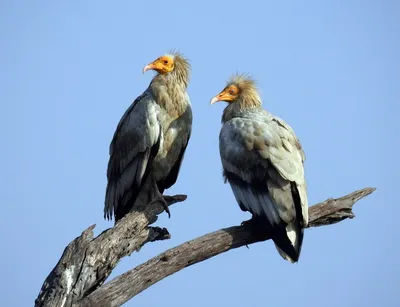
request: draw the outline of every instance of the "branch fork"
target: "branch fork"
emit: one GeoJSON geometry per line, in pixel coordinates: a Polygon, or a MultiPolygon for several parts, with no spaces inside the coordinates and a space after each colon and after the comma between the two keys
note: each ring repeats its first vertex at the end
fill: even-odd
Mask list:
{"type": "MultiPolygon", "coordinates": [[[[266,235],[260,235],[251,224],[245,223],[240,226],[234,226],[216,231],[197,238],[170,249],[104,284],[103,283],[115,267],[120,259],[140,249],[144,244],[155,241],[169,239],[170,235],[166,228],[155,227],[149,226],[157,220],[157,216],[164,210],[163,202],[154,202],[141,210],[130,213],[123,218],[112,228],[106,230],[93,239],[93,231],[95,224],[89,227],[66,247],[58,263],[47,277],[35,302],[35,307],[78,307],[89,306],[102,307],[119,306],[157,282],[189,266],[230,250],[239,247],[271,239],[266,235]]],[[[346,219],[354,218],[352,207],[357,201],[373,192],[376,188],[366,188],[336,199],[331,198],[321,203],[309,207],[309,227],[316,227],[334,224],[346,219]]],[[[186,200],[186,195],[163,196],[168,206],[186,200]]]]}

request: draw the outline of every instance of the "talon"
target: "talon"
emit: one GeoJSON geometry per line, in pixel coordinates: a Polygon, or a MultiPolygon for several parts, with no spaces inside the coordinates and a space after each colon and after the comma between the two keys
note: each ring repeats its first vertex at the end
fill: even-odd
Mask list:
{"type": "Polygon", "coordinates": [[[163,206],[165,211],[168,215],[168,218],[172,217],[171,216],[170,211],[168,205],[164,199],[163,199],[164,201],[162,203],[163,206]]]}
{"type": "Polygon", "coordinates": [[[166,200],[162,194],[161,194],[155,181],[152,181],[154,197],[152,203],[159,201],[168,215],[169,219],[171,215],[170,212],[170,211],[168,207],[168,204],[166,200]]]}
{"type": "MultiPolygon", "coordinates": [[[[252,218],[249,220],[243,221],[241,224],[241,226],[252,225],[253,221],[253,218],[252,218]]],[[[245,245],[248,250],[249,248],[249,247],[247,244],[245,245]]]]}
{"type": "Polygon", "coordinates": [[[171,215],[170,212],[168,205],[163,196],[156,196],[151,202],[150,204],[157,203],[155,202],[160,202],[164,209],[168,215],[169,219],[171,215]]]}

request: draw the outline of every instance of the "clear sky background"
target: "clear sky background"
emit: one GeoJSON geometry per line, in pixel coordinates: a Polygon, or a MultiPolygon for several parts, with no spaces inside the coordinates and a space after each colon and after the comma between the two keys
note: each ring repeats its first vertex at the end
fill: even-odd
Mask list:
{"type": "Polygon", "coordinates": [[[400,266],[398,189],[400,70],[400,1],[337,0],[315,1],[62,1],[4,1],[0,2],[0,99],[1,175],[2,220],[0,224],[2,277],[0,281],[1,306],[32,306],[45,279],[59,259],[65,246],[91,224],[96,223],[96,234],[114,224],[103,220],[103,210],[109,145],[117,124],[127,107],[149,84],[153,73],[141,74],[142,67],[172,48],[180,49],[191,61],[193,72],[189,89],[194,115],[193,132],[178,182],[168,193],[188,193],[188,200],[171,208],[171,220],[162,214],[156,225],[167,227],[173,236],[170,240],[146,245],[140,252],[121,260],[111,277],[118,275],[171,247],[220,228],[239,224],[250,216],[240,210],[228,184],[223,184],[218,146],[220,119],[225,103],[209,106],[209,100],[223,88],[228,77],[235,72],[249,72],[258,81],[265,108],[288,122],[295,130],[306,152],[306,172],[310,205],[369,186],[378,187],[377,191],[355,206],[356,218],[336,225],[306,231],[300,263],[293,265],[281,259],[270,241],[234,250],[188,268],[158,283],[129,302],[125,306],[299,306],[399,306],[400,266]]]}

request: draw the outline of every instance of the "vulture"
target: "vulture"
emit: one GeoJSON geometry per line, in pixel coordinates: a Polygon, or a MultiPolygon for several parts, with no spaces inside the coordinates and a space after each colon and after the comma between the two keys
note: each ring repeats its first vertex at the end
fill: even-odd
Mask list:
{"type": "Polygon", "coordinates": [[[167,204],[162,195],[165,189],[169,188],[176,182],[191,133],[192,125],[192,114],[190,100],[186,90],[189,82],[191,68],[189,62],[181,53],[175,51],[158,58],[143,68],[143,73],[153,69],[156,73],[147,89],[138,97],[134,101],[123,115],[117,127],[109,148],[109,159],[107,173],[107,185],[105,199],[104,218],[112,219],[113,214],[116,222],[130,212],[142,208],[152,202],[159,201],[163,204],[166,212],[170,215],[167,204]]]}
{"type": "Polygon", "coordinates": [[[264,231],[270,235],[280,255],[292,263],[298,262],[301,250],[303,238],[303,229],[308,223],[308,203],[304,170],[305,155],[299,141],[291,127],[282,120],[262,108],[262,102],[254,80],[245,75],[234,75],[220,94],[211,99],[211,104],[220,101],[224,101],[228,103],[222,114],[222,126],[219,137],[219,146],[224,180],[229,183],[238,204],[243,211],[249,211],[252,215],[251,220],[243,223],[250,223],[256,226],[258,231],[264,231]]]}

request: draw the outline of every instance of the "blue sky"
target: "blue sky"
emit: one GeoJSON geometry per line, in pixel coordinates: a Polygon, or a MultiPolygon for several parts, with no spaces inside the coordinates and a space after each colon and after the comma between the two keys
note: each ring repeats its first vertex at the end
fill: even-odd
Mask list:
{"type": "Polygon", "coordinates": [[[356,219],[332,226],[306,231],[300,263],[294,265],[282,260],[270,241],[232,251],[186,269],[162,281],[128,302],[125,306],[299,306],[381,306],[397,306],[400,280],[398,217],[400,213],[396,196],[399,146],[400,54],[399,25],[400,1],[339,0],[311,1],[165,1],[0,1],[0,68],[0,134],[3,148],[0,161],[3,220],[0,224],[2,276],[0,286],[4,306],[32,306],[43,282],[60,257],[65,246],[91,224],[97,223],[96,234],[114,224],[102,220],[109,144],[120,117],[133,100],[147,87],[152,75],[140,73],[143,66],[173,48],[179,49],[191,60],[193,72],[189,89],[194,115],[193,133],[178,182],[169,192],[188,194],[188,201],[172,207],[170,220],[164,213],[156,224],[168,228],[172,235],[171,240],[146,245],[140,252],[122,260],[113,273],[114,277],[169,248],[211,231],[238,224],[250,216],[239,209],[228,185],[223,184],[218,146],[220,119],[225,104],[209,105],[209,100],[223,88],[228,77],[236,71],[249,72],[258,82],[266,109],[287,121],[296,131],[306,152],[306,172],[310,204],[346,194],[363,187],[373,186],[379,189],[355,207],[356,219]]]}

